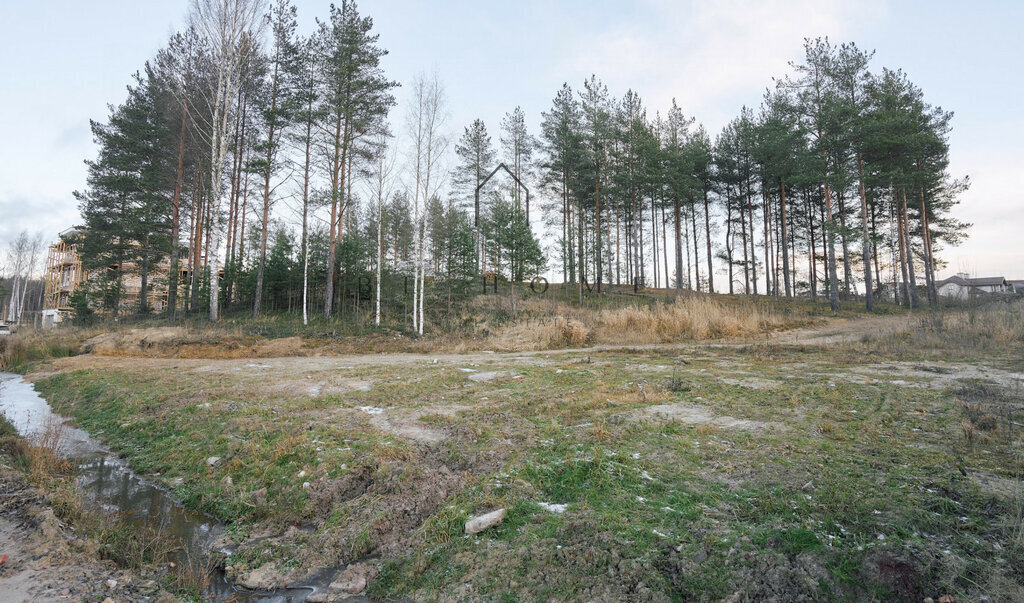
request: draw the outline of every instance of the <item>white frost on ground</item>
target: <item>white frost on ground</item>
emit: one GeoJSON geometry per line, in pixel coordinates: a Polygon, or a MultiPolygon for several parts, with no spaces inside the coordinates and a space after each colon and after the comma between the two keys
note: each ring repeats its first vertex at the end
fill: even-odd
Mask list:
{"type": "Polygon", "coordinates": [[[550,512],[558,514],[564,513],[567,509],[568,505],[566,504],[549,503],[543,502],[539,502],[538,505],[544,509],[550,512]]]}
{"type": "Polygon", "coordinates": [[[490,372],[476,373],[468,376],[468,379],[475,382],[488,382],[497,379],[510,377],[508,373],[500,371],[494,371],[490,372]]]}
{"type": "Polygon", "coordinates": [[[379,415],[384,413],[384,409],[378,407],[370,406],[362,406],[357,409],[369,415],[379,415]]]}

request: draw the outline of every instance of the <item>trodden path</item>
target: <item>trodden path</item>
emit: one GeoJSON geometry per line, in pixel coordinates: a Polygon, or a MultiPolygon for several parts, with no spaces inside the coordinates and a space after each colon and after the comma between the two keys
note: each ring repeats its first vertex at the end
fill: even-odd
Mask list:
{"type": "Polygon", "coordinates": [[[55,359],[43,371],[28,375],[29,381],[63,372],[86,369],[138,369],[142,363],[154,369],[186,368],[214,373],[232,371],[258,366],[282,371],[327,370],[341,366],[380,366],[384,367],[430,363],[454,365],[512,362],[529,364],[547,357],[609,352],[651,352],[721,347],[737,347],[755,344],[813,346],[855,342],[866,336],[886,335],[910,327],[916,318],[906,315],[889,315],[825,320],[811,327],[771,333],[755,337],[631,345],[605,344],[588,347],[512,352],[477,351],[462,353],[443,353],[437,354],[403,353],[352,354],[332,356],[292,356],[251,359],[191,359],[126,356],[107,356],[91,354],[55,359]]]}

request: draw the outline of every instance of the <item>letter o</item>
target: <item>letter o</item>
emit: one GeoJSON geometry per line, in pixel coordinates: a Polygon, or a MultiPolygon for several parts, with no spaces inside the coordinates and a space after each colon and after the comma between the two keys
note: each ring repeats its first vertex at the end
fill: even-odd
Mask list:
{"type": "Polygon", "coordinates": [[[548,290],[549,284],[546,278],[538,276],[538,277],[533,278],[530,284],[531,291],[537,294],[542,295],[548,290]],[[541,288],[540,283],[543,283],[541,288]]]}

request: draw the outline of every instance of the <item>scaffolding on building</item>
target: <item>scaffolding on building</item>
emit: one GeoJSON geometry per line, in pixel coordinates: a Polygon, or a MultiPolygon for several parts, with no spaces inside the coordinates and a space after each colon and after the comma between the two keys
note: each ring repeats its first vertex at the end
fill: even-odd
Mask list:
{"type": "Polygon", "coordinates": [[[77,246],[63,241],[59,241],[49,246],[45,276],[44,305],[44,310],[71,311],[71,297],[75,290],[82,282],[85,276],[82,266],[81,258],[77,251],[77,246]]]}

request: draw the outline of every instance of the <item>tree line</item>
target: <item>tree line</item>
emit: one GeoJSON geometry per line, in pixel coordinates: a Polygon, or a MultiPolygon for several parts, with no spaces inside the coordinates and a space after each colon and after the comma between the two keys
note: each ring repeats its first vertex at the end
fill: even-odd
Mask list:
{"type": "Polygon", "coordinates": [[[396,87],[380,65],[386,52],[373,28],[373,21],[348,0],[333,6],[308,36],[298,35],[297,10],[288,0],[194,0],[185,31],[178,33],[142,68],[106,121],[91,123],[99,154],[88,163],[87,187],[76,193],[84,223],[76,238],[98,302],[118,312],[127,272],[140,280],[137,311],[146,312],[154,279],[165,279],[167,312],[206,312],[215,321],[223,307],[322,314],[327,318],[352,306],[396,311],[422,333],[426,305],[444,304],[472,289],[473,278],[492,273],[516,283],[550,268],[579,293],[621,283],[750,294],[827,296],[836,310],[842,298],[863,295],[868,307],[886,290],[895,302],[917,306],[920,286],[932,302],[939,250],[963,237],[966,226],[950,214],[968,182],[948,175],[950,113],[924,102],[922,91],[898,70],[869,71],[871,54],[851,45],[808,39],[804,58],[770,88],[757,111],[745,108],[713,138],[675,104],[652,116],[633,90],[616,99],[594,75],[575,91],[566,83],[543,114],[539,136],[532,135],[519,106],[504,116],[496,149],[483,120],[473,120],[453,142],[447,134],[445,91],[435,75],[412,82],[402,133],[393,131],[396,87]],[[509,170],[486,182],[501,163],[509,170]],[[543,248],[532,226],[547,234],[543,248]],[[451,151],[455,160],[451,171],[443,168],[451,151]]]}
{"type": "Polygon", "coordinates": [[[712,138],[674,103],[664,114],[649,115],[635,91],[615,100],[595,76],[586,81],[578,92],[565,85],[543,118],[541,175],[554,200],[546,216],[559,234],[557,250],[564,280],[582,285],[652,279],[655,286],[789,296],[803,293],[827,296],[836,311],[841,299],[860,292],[870,310],[878,293],[889,289],[895,303],[917,306],[921,281],[929,301],[936,303],[935,274],[942,245],[959,243],[968,226],[950,214],[969,182],[948,174],[951,113],[925,103],[922,92],[902,71],[886,69],[874,74],[868,68],[872,55],[851,44],[834,45],[825,39],[806,40],[804,61],[791,64],[792,72],[776,79],[757,111],[746,108],[712,138]],[[726,263],[727,284],[715,288],[715,260],[726,263]]]}
{"type": "Polygon", "coordinates": [[[20,324],[26,321],[35,321],[35,317],[43,306],[44,284],[42,280],[34,277],[44,260],[44,247],[42,233],[37,233],[31,236],[27,230],[21,232],[10,242],[5,254],[0,255],[0,324],[20,324]]]}

